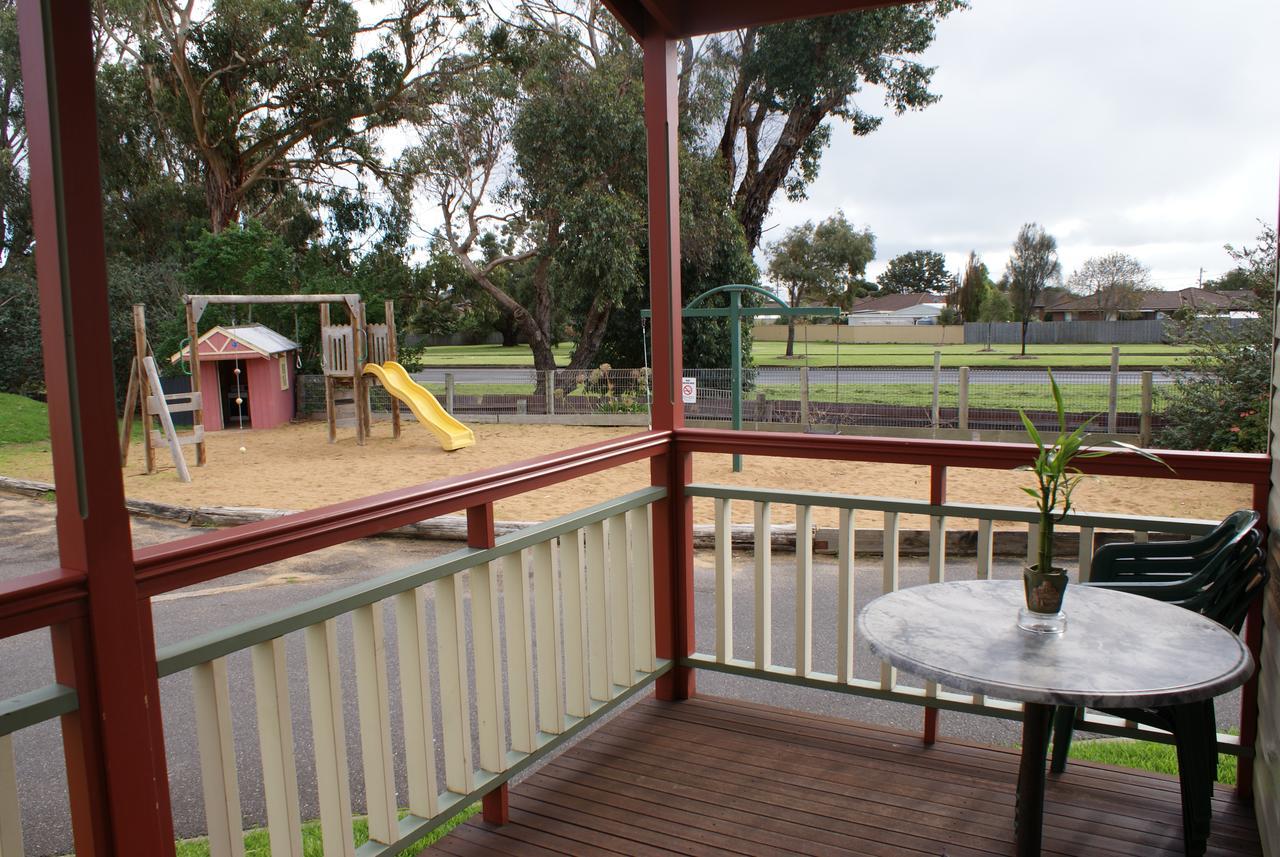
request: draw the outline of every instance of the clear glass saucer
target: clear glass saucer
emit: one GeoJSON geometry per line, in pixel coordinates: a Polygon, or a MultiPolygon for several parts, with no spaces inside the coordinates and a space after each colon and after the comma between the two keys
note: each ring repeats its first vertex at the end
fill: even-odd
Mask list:
{"type": "Polygon", "coordinates": [[[1028,632],[1040,634],[1061,634],[1065,632],[1067,624],[1067,618],[1064,612],[1050,613],[1037,613],[1022,605],[1019,611],[1017,623],[1018,627],[1028,632]]]}

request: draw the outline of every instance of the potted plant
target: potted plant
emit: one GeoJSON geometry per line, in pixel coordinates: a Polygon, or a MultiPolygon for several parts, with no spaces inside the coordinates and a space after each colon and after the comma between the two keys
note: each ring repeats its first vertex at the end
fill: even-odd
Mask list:
{"type": "Polygon", "coordinates": [[[1039,517],[1037,563],[1024,568],[1025,609],[1019,613],[1019,627],[1041,633],[1062,633],[1066,621],[1061,609],[1068,581],[1067,569],[1053,565],[1054,527],[1072,510],[1072,494],[1085,476],[1073,463],[1078,459],[1099,458],[1122,448],[1163,464],[1159,457],[1132,444],[1114,440],[1105,442],[1116,449],[1105,449],[1087,445],[1087,430],[1092,419],[1086,421],[1071,432],[1067,432],[1065,407],[1059,386],[1050,369],[1048,375],[1058,419],[1058,436],[1048,445],[1021,408],[1019,414],[1025,429],[1038,450],[1034,462],[1019,468],[1033,471],[1038,487],[1021,489],[1036,500],[1039,517]]]}

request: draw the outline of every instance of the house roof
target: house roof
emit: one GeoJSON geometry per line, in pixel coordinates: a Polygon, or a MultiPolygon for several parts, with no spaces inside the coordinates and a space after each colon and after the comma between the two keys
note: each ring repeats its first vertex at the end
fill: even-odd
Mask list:
{"type": "MultiPolygon", "coordinates": [[[[1132,311],[1171,312],[1186,306],[1205,309],[1226,310],[1240,304],[1239,299],[1212,291],[1193,287],[1175,291],[1151,291],[1141,293],[1141,304],[1127,309],[1132,311]]],[[[1081,311],[1098,311],[1104,308],[1098,294],[1078,296],[1068,296],[1044,307],[1046,312],[1081,311]]]]}
{"type": "MultiPolygon", "coordinates": [[[[243,348],[265,357],[273,356],[300,348],[300,344],[261,324],[253,324],[226,327],[220,326],[214,327],[201,336],[199,341],[202,345],[212,337],[219,335],[225,337],[233,349],[243,348]]],[[[187,346],[170,357],[170,363],[176,362],[189,352],[187,346]]]]}
{"type": "Polygon", "coordinates": [[[896,312],[924,304],[945,304],[945,297],[929,293],[902,293],[864,298],[854,303],[850,309],[850,313],[887,312],[896,312]]]}

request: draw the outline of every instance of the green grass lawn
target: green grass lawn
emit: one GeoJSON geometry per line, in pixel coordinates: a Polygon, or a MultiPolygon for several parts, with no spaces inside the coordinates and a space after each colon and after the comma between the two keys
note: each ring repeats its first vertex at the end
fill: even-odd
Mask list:
{"type": "MultiPolygon", "coordinates": [[[[1110,365],[1111,345],[1054,345],[1028,346],[1027,358],[1019,357],[1020,347],[1016,345],[995,345],[989,353],[980,346],[971,344],[943,346],[883,344],[840,344],[838,350],[834,342],[808,342],[797,340],[794,350],[796,357],[785,358],[785,342],[757,342],[752,345],[755,364],[766,366],[835,366],[838,358],[840,366],[899,367],[932,367],[934,351],[941,352],[943,367],[1059,368],[1080,367],[1106,368],[1110,365]]],[[[1179,365],[1187,360],[1189,351],[1186,347],[1157,344],[1120,345],[1120,363],[1122,367],[1179,365]]]]}
{"type": "MultiPolygon", "coordinates": [[[[1172,745],[1118,738],[1101,739],[1073,741],[1069,754],[1069,758],[1096,762],[1172,775],[1178,775],[1176,749],[1172,745]]],[[[1218,783],[1235,786],[1237,779],[1237,758],[1231,755],[1219,754],[1216,778],[1218,783]]]]}
{"type": "MultiPolygon", "coordinates": [[[[958,345],[946,346],[879,344],[840,344],[839,349],[839,366],[923,367],[932,365],[934,351],[941,351],[943,366],[1000,367],[1008,368],[1109,367],[1111,345],[1057,345],[1029,346],[1027,359],[1018,358],[1019,345],[997,345],[992,352],[984,352],[981,345],[958,345]]],[[[495,366],[529,367],[533,365],[532,353],[527,346],[448,346],[424,348],[414,358],[431,368],[495,366]]],[[[798,358],[784,358],[785,342],[756,342],[753,347],[753,358],[759,366],[837,366],[836,343],[811,341],[807,345],[798,341],[795,348],[798,358]]],[[[1125,367],[1179,365],[1188,359],[1187,347],[1156,344],[1121,345],[1121,365],[1125,367]]],[[[567,365],[573,349],[573,344],[562,344],[555,351],[558,366],[567,365]]]]}
{"type": "MultiPolygon", "coordinates": [[[[527,345],[508,347],[497,345],[477,345],[473,346],[445,346],[422,348],[415,356],[416,360],[431,368],[450,367],[501,366],[522,367],[533,367],[532,352],[527,345]]],[[[557,366],[567,366],[574,347],[571,342],[557,346],[555,350],[557,366]]]]}
{"type": "MultiPolygon", "coordinates": [[[[436,842],[456,827],[479,812],[480,805],[476,804],[456,815],[402,851],[402,855],[414,855],[436,842]]],[[[244,836],[245,852],[246,857],[268,857],[272,854],[267,828],[258,828],[246,832],[244,836]]],[[[322,857],[323,850],[319,820],[302,824],[303,854],[307,857],[322,857]]],[[[200,838],[178,841],[176,851],[178,857],[209,857],[210,850],[207,838],[200,838]]],[[[357,849],[368,841],[367,818],[361,817],[353,820],[354,843],[357,849]]]]}
{"type": "MultiPolygon", "coordinates": [[[[932,403],[932,390],[929,384],[885,384],[843,383],[839,384],[810,384],[810,398],[813,403],[877,404],[930,407],[932,403]]],[[[971,384],[969,388],[969,408],[1054,410],[1054,402],[1047,384],[971,384]]],[[[1060,384],[1068,412],[1106,412],[1109,406],[1109,390],[1106,383],[1092,384],[1060,384]]],[[[770,400],[798,400],[799,394],[798,385],[761,385],[746,394],[746,399],[762,393],[770,400]]],[[[1117,392],[1117,409],[1122,412],[1138,412],[1141,406],[1141,391],[1136,385],[1119,385],[1117,392]]],[[[942,408],[958,407],[958,391],[955,385],[945,385],[939,389],[939,403],[942,408]]],[[[1161,388],[1153,388],[1153,411],[1163,411],[1165,395],[1161,388]]]]}
{"type": "Polygon", "coordinates": [[[47,408],[45,404],[25,397],[7,393],[0,393],[0,444],[28,443],[48,439],[49,435],[47,408]]]}

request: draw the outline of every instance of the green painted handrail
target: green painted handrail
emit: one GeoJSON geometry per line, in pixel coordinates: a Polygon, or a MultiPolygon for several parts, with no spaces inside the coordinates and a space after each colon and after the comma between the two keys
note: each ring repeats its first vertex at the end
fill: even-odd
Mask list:
{"type": "Polygon", "coordinates": [[[636,491],[586,509],[514,532],[498,539],[495,547],[483,549],[464,548],[434,559],[424,564],[416,564],[309,600],[285,609],[165,647],[158,652],[158,670],[161,677],[173,674],[344,614],[445,577],[479,566],[559,536],[664,498],[667,488],[655,486],[636,491]]]}
{"type": "MultiPolygon", "coordinates": [[[[921,500],[802,491],[745,488],[718,484],[695,483],[685,487],[684,492],[687,496],[749,501],[765,501],[793,505],[912,514],[928,516],[1038,523],[1039,511],[1030,508],[958,503],[934,504],[921,500]]],[[[1091,528],[1103,528],[1191,535],[1199,535],[1209,531],[1219,523],[1200,519],[1185,519],[1148,516],[1085,513],[1073,512],[1061,519],[1064,525],[1091,528]]]]}
{"type": "Polygon", "coordinates": [[[5,699],[0,701],[0,736],[11,734],[21,729],[35,725],[74,711],[78,709],[78,698],[75,689],[59,684],[51,684],[39,689],[5,699]]]}

